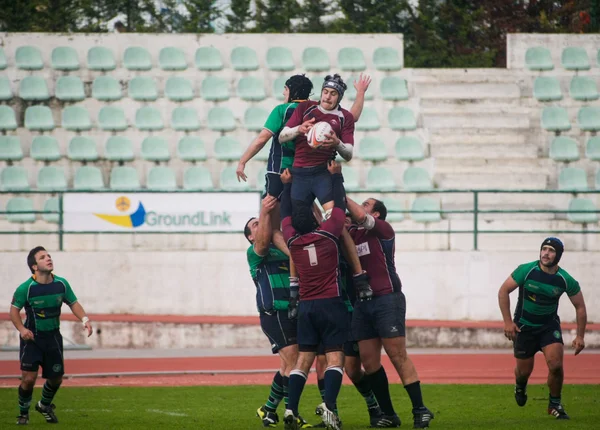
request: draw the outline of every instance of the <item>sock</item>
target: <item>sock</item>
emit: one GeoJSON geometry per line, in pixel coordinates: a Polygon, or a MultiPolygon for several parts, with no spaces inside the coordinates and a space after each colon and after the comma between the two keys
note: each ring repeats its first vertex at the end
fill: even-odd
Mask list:
{"type": "Polygon", "coordinates": [[[325,395],[325,403],[328,409],[335,412],[337,409],[337,398],[341,388],[343,376],[343,369],[338,366],[332,366],[327,368],[324,375],[325,395]]]}
{"type": "Polygon", "coordinates": [[[382,365],[377,371],[369,375],[365,375],[365,377],[369,382],[383,413],[388,416],[395,415],[395,411],[392,404],[389,391],[389,384],[386,372],[382,365]]]}
{"type": "Polygon", "coordinates": [[[517,377],[516,380],[516,386],[518,389],[525,390],[528,382],[526,378],[521,377],[517,377]]]}
{"type": "Polygon", "coordinates": [[[283,384],[283,378],[280,372],[276,372],[274,376],[269,397],[265,405],[265,410],[269,412],[275,412],[279,404],[284,397],[283,384]]]}
{"type": "Polygon", "coordinates": [[[284,375],[282,379],[283,381],[283,385],[284,401],[285,409],[290,409],[288,408],[289,398],[288,400],[289,392],[289,377],[285,376],[284,375]]]}
{"type": "Polygon", "coordinates": [[[418,409],[424,407],[420,385],[420,380],[415,382],[404,386],[411,400],[414,409],[418,409]]]}
{"type": "Polygon", "coordinates": [[[379,406],[374,394],[371,388],[371,386],[365,374],[363,373],[359,381],[354,384],[357,390],[364,398],[368,408],[376,407],[379,406]]]}
{"type": "Polygon", "coordinates": [[[549,403],[552,405],[560,405],[561,403],[561,398],[560,396],[556,397],[554,397],[550,395],[549,398],[549,403]]]}
{"type": "Polygon", "coordinates": [[[318,379],[318,387],[320,394],[322,402],[325,402],[325,383],[324,379],[318,379]]]}
{"type": "Polygon", "coordinates": [[[56,386],[50,383],[50,381],[46,380],[42,390],[41,404],[44,406],[48,406],[51,404],[54,397],[56,393],[60,387],[60,384],[56,385],[56,386]]]}
{"type": "Polygon", "coordinates": [[[29,390],[25,390],[19,385],[18,392],[18,400],[20,412],[23,415],[28,414],[32,398],[33,389],[29,390]]]}
{"type": "Polygon", "coordinates": [[[307,375],[300,370],[295,369],[291,373],[289,379],[289,400],[288,409],[292,410],[295,416],[298,416],[298,411],[299,403],[302,392],[307,379],[307,375]]]}

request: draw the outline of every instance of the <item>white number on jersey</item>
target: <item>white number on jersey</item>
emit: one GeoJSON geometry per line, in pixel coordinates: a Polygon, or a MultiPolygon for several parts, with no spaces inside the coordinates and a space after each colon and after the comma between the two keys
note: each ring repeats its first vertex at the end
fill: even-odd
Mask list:
{"type": "Polygon", "coordinates": [[[318,263],[316,248],[314,244],[310,244],[302,249],[308,251],[309,258],[310,264],[311,266],[315,266],[319,264],[318,263]]]}

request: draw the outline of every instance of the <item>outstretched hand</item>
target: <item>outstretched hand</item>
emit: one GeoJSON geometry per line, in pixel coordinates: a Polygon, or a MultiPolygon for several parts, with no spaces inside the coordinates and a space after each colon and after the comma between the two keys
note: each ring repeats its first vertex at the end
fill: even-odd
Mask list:
{"type": "Polygon", "coordinates": [[[371,79],[369,75],[366,75],[361,73],[358,79],[353,83],[357,93],[365,93],[367,90],[371,82],[371,79]]]}

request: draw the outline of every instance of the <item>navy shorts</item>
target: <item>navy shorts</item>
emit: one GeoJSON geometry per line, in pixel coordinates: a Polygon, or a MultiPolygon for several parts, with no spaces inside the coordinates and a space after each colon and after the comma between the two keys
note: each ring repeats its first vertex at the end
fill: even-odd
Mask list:
{"type": "Polygon", "coordinates": [[[265,176],[265,188],[263,198],[267,195],[266,194],[276,197],[280,202],[281,198],[281,195],[283,191],[283,185],[280,174],[269,172],[267,172],[265,176]]]}
{"type": "Polygon", "coordinates": [[[273,354],[277,354],[279,350],[291,345],[297,344],[297,319],[292,320],[288,318],[288,312],[282,310],[280,311],[274,311],[267,313],[261,311],[260,318],[260,323],[262,331],[270,341],[273,354]]]}
{"type": "Polygon", "coordinates": [[[311,352],[317,352],[318,346],[322,343],[325,352],[338,351],[342,351],[345,343],[348,339],[350,323],[348,308],[341,297],[336,297],[332,298],[300,301],[298,309],[298,342],[300,351],[311,352]]]}
{"type": "Polygon", "coordinates": [[[46,379],[51,379],[62,376],[64,372],[63,347],[63,340],[62,336],[58,330],[42,334],[36,334],[33,341],[24,341],[21,337],[20,342],[20,367],[22,371],[38,372],[39,366],[43,367],[42,377],[46,379]]]}
{"type": "Polygon", "coordinates": [[[546,346],[555,343],[563,344],[562,333],[560,325],[560,321],[554,320],[552,323],[543,327],[534,329],[521,328],[522,332],[517,332],[515,340],[513,341],[514,353],[515,358],[522,359],[527,359],[532,357],[539,351],[546,346]]]}
{"type": "Polygon", "coordinates": [[[316,197],[321,205],[323,205],[328,202],[333,201],[333,188],[331,176],[326,165],[318,166],[305,168],[301,167],[292,169],[293,180],[292,181],[291,196],[292,200],[301,201],[311,206],[316,197]]]}
{"type": "MultiPolygon", "coordinates": [[[[344,355],[350,357],[359,357],[359,349],[358,342],[352,341],[346,341],[343,347],[344,355]]],[[[325,355],[325,348],[322,343],[317,346],[317,355],[325,355]]]]}
{"type": "Polygon", "coordinates": [[[352,339],[358,341],[366,340],[376,338],[391,338],[405,336],[405,326],[406,304],[405,295],[401,292],[374,297],[371,301],[356,301],[353,314],[351,329],[352,339]]]}

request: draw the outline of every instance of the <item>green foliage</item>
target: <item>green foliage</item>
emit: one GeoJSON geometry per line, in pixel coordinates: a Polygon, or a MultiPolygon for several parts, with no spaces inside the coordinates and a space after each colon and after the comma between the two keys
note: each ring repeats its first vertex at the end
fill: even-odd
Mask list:
{"type": "Polygon", "coordinates": [[[288,33],[292,32],[292,19],[296,18],[299,10],[299,3],[295,0],[256,0],[256,9],[255,20],[256,26],[252,31],[256,33],[288,33]]]}
{"type": "Polygon", "coordinates": [[[225,29],[226,32],[238,33],[242,33],[246,32],[248,28],[248,24],[253,18],[250,8],[250,0],[232,0],[230,5],[231,11],[225,15],[227,16],[228,24],[225,29]]]}

